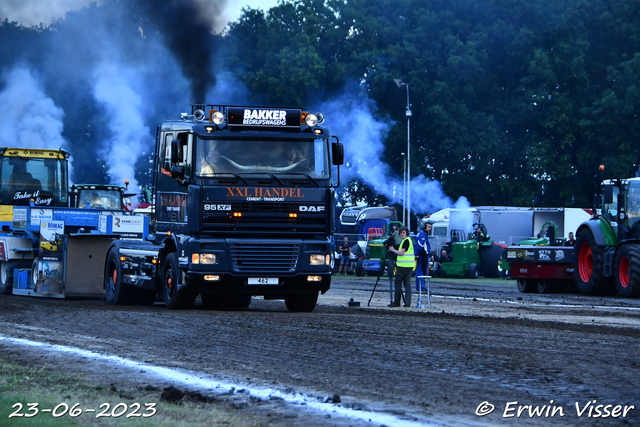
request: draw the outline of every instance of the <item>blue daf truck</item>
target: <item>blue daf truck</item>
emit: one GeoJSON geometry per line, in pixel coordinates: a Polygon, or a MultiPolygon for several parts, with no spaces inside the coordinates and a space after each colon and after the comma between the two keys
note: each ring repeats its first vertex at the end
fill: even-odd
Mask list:
{"type": "Polygon", "coordinates": [[[330,289],[332,245],[330,239],[334,229],[334,190],[339,184],[339,167],[343,162],[343,146],[323,123],[325,115],[310,113],[301,108],[245,107],[217,105],[191,105],[191,113],[183,113],[179,119],[164,122],[157,130],[151,202],[153,206],[149,239],[132,243],[126,240],[117,240],[107,255],[104,278],[107,302],[114,304],[128,304],[135,296],[155,294],[171,309],[191,307],[199,294],[205,307],[228,309],[249,307],[252,296],[284,300],[289,311],[310,312],[315,308],[319,293],[330,289]]]}

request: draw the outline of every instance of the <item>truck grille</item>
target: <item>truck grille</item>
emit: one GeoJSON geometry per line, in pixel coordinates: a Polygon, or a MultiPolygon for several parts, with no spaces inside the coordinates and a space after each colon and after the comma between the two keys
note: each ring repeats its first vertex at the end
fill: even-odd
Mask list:
{"type": "Polygon", "coordinates": [[[241,272],[274,273],[287,273],[294,272],[297,266],[299,247],[298,245],[284,244],[263,244],[241,243],[232,243],[230,246],[230,252],[234,270],[241,272]]]}

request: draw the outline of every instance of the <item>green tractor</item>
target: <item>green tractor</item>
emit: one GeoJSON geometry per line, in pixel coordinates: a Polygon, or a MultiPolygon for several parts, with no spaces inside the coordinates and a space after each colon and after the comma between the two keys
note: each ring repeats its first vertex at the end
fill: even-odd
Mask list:
{"type": "Polygon", "coordinates": [[[484,224],[474,224],[474,229],[482,229],[482,234],[475,238],[473,234],[464,241],[453,242],[449,247],[442,247],[449,252],[452,258],[451,262],[442,263],[442,267],[445,277],[465,277],[474,279],[481,275],[490,278],[504,277],[508,268],[508,263],[506,257],[506,251],[507,245],[491,241],[484,224]]]}
{"type": "Polygon", "coordinates": [[[355,271],[356,276],[363,276],[365,273],[370,276],[382,276],[391,258],[389,251],[390,240],[391,231],[394,225],[400,228],[403,223],[396,221],[392,221],[385,225],[385,229],[381,229],[379,235],[369,235],[364,252],[364,256],[357,260],[355,271]]]}
{"type": "Polygon", "coordinates": [[[537,237],[530,238],[519,242],[519,246],[562,246],[567,239],[557,237],[558,233],[558,228],[557,224],[553,221],[546,221],[542,226],[540,232],[537,237]]]}
{"type": "MultiPolygon", "coordinates": [[[[574,262],[574,272],[578,289],[582,294],[596,294],[603,295],[610,294],[617,289],[618,294],[623,297],[640,297],[640,178],[603,180],[602,185],[603,193],[595,198],[595,216],[579,226],[576,235],[574,262]]],[[[604,166],[599,169],[604,172],[604,166]]]]}
{"type": "Polygon", "coordinates": [[[110,210],[117,211],[121,210],[130,211],[130,206],[127,199],[136,195],[127,193],[126,192],[130,181],[126,180],[126,187],[108,184],[75,184],[71,186],[70,193],[70,207],[85,208],[100,210],[110,210]]]}

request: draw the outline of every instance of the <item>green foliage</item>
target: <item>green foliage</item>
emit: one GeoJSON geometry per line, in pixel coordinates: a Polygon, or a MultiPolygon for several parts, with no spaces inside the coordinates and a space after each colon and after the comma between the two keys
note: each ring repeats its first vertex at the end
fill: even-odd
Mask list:
{"type": "MultiPolygon", "coordinates": [[[[598,164],[606,164],[606,177],[625,176],[638,153],[637,142],[640,135],[640,0],[617,1],[611,0],[426,0],[284,0],[265,13],[248,7],[222,37],[213,34],[208,42],[223,46],[215,69],[232,75],[249,89],[255,103],[278,105],[310,105],[333,98],[354,82],[378,105],[378,113],[396,122],[386,137],[384,157],[399,177],[404,164],[399,154],[406,150],[406,91],[393,83],[395,77],[409,84],[411,99],[411,177],[422,175],[441,182],[446,194],[454,200],[463,195],[474,205],[589,206],[597,187],[598,164]]],[[[0,64],[4,69],[21,58],[46,69],[41,50],[27,48],[35,44],[45,46],[79,19],[57,22],[54,32],[41,27],[26,29],[5,20],[0,26],[1,47],[0,64]]],[[[75,139],[86,137],[87,123],[100,131],[105,125],[88,102],[70,95],[72,81],[48,85],[56,101],[65,108],[65,136],[75,139]],[[76,105],[83,106],[81,111],[68,113],[76,105]]],[[[128,62],[144,57],[155,33],[163,31],[135,2],[123,1],[130,13],[107,29],[131,40],[142,29],[147,39],[122,55],[128,62]]],[[[344,187],[343,201],[380,203],[387,202],[365,183],[356,181],[344,187]]],[[[85,152],[90,159],[96,155],[89,146],[85,152]]]]}

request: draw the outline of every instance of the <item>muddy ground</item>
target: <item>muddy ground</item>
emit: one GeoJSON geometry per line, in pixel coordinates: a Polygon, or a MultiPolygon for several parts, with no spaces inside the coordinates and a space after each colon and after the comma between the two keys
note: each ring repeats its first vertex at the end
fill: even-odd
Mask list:
{"type": "MultiPolygon", "coordinates": [[[[264,417],[264,424],[281,426],[440,425],[640,425],[640,300],[576,295],[519,294],[513,281],[458,283],[432,282],[431,309],[426,294],[422,298],[423,308],[409,308],[389,308],[388,281],[381,279],[368,307],[376,279],[336,276],[329,292],[321,296],[314,313],[288,313],[283,302],[255,298],[247,311],[210,311],[198,306],[190,310],[167,311],[161,302],[152,307],[109,306],[102,300],[62,300],[0,295],[0,336],[56,344],[116,356],[156,366],[194,371],[199,375],[238,385],[236,391],[226,392],[229,404],[264,417]],[[313,400],[373,416],[346,418],[327,409],[309,410],[309,404],[289,404],[278,398],[260,399],[250,393],[255,388],[269,388],[290,395],[301,394],[313,400]],[[493,412],[483,416],[476,414],[493,407],[493,412]],[[347,305],[352,298],[360,307],[347,305]],[[529,406],[518,416],[518,407],[529,406]],[[537,408],[542,414],[528,412],[537,408]]],[[[0,340],[0,356],[36,364],[46,362],[49,368],[83,373],[99,384],[114,385],[119,389],[162,388],[172,384],[185,391],[189,386],[136,369],[38,347],[27,347],[14,340],[0,340]]],[[[214,395],[225,390],[199,390],[204,394],[214,395]]]]}

